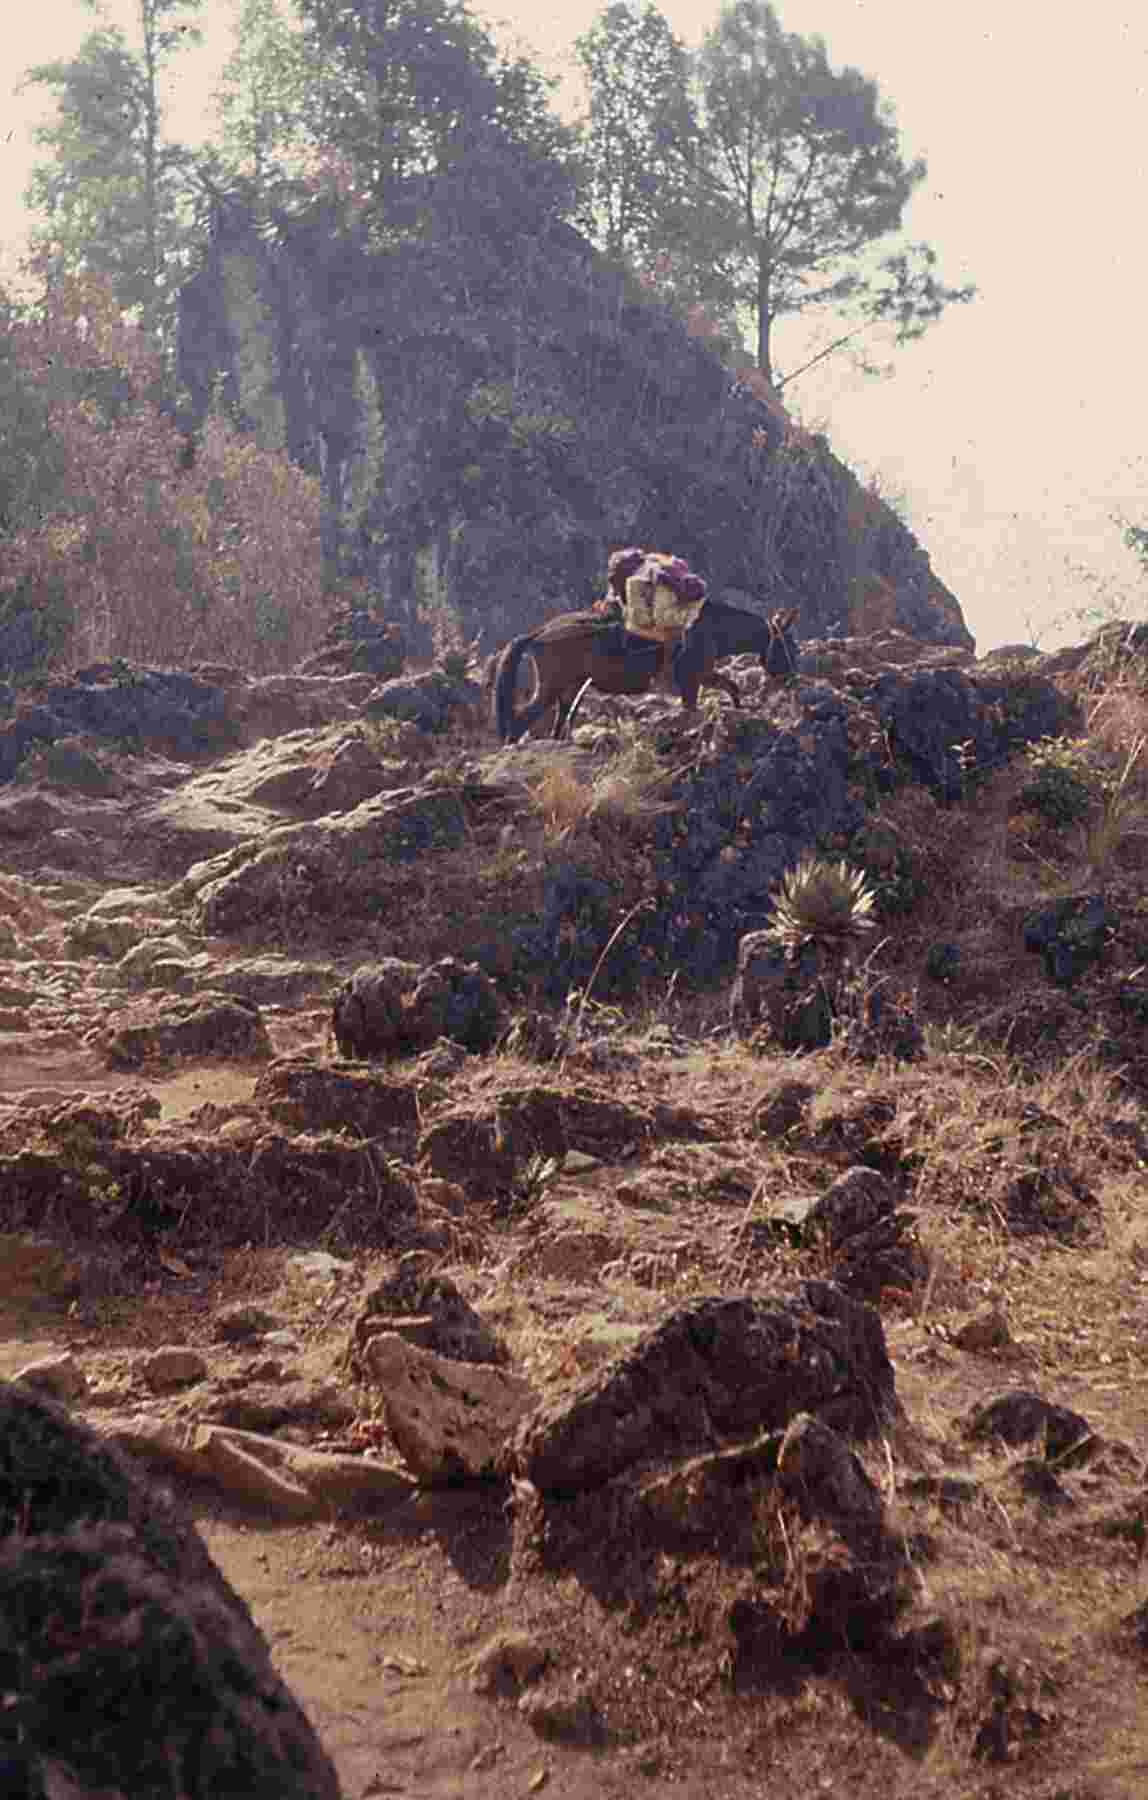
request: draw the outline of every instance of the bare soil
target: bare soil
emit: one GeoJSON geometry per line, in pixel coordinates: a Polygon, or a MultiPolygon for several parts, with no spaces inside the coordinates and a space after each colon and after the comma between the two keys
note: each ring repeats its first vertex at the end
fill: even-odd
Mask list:
{"type": "MultiPolygon", "coordinates": [[[[348,1795],[473,1796],[520,1793],[754,1796],[766,1789],[850,1796],[877,1782],[892,1796],[1033,1796],[1125,1800],[1148,1791],[1147,1659],[1120,1622],[1145,1598],[1144,1416],[1148,1382],[1148,1276],[1138,1240],[1118,1255],[1103,1238],[1072,1250],[1040,1236],[1018,1242],[976,1220],[938,1214],[920,1225],[935,1270],[926,1299],[889,1295],[883,1308],[903,1418],[866,1457],[919,1560],[914,1619],[946,1619],[958,1646],[959,1666],[932,1684],[846,1649],[733,1669],[723,1611],[733,1589],[718,1557],[666,1569],[643,1609],[574,1565],[557,1574],[513,1568],[511,1507],[502,1484],[428,1492],[377,1518],[282,1526],[190,1483],[183,1493],[218,1565],[251,1606],[281,1669],[323,1736],[348,1795]],[[1061,1497],[1032,1498],[1017,1476],[1024,1455],[960,1443],[957,1426],[972,1404],[1017,1385],[1078,1409],[1112,1447],[1087,1471],[1060,1471],[1061,1497]],[[608,1730],[604,1743],[548,1739],[509,1698],[474,1693],[469,1662],[491,1635],[527,1631],[568,1683],[592,1691],[608,1730]],[[979,1354],[953,1342],[961,1323],[1007,1295],[1010,1343],[979,1354]],[[959,1507],[910,1496],[912,1478],[947,1473],[973,1478],[977,1498],[959,1507]]],[[[720,1044],[616,1079],[619,1095],[691,1106],[729,1134],[704,1145],[658,1144],[624,1171],[602,1167],[556,1181],[532,1212],[482,1226],[482,1251],[449,1269],[541,1387],[572,1380],[601,1363],[617,1327],[638,1328],[676,1297],[738,1284],[766,1290],[816,1269],[809,1253],[763,1239],[750,1249],[742,1231],[756,1170],[784,1171],[747,1126],[778,1068],[720,1044]]],[[[90,1416],[131,1398],[136,1353],[162,1343],[198,1344],[218,1364],[213,1317],[234,1301],[259,1299],[298,1335],[300,1373],[338,1378],[356,1304],[382,1266],[367,1256],[322,1299],[291,1269],[285,1249],[257,1247],[184,1261],[178,1275],[157,1263],[132,1291],[74,1305],[66,1321],[0,1311],[2,1372],[52,1348],[74,1347],[94,1385],[90,1416]]],[[[257,1070],[200,1066],[159,1077],[110,1077],[83,1054],[60,1048],[3,1062],[2,1088],[53,1092],[138,1085],[157,1097],[169,1119],[248,1100],[257,1070]]],[[[476,1058],[456,1084],[475,1097],[523,1074],[476,1058]]],[[[905,1109],[919,1075],[885,1086],[905,1109]]],[[[361,1420],[378,1423],[373,1396],[360,1390],[361,1420]]],[[[279,1047],[299,1048],[299,1027],[286,1027],[279,1047]]]]}
{"type": "MultiPolygon", "coordinates": [[[[1104,880],[1067,836],[1016,810],[1024,772],[1005,770],[957,811],[909,788],[884,805],[880,824],[916,876],[919,896],[883,928],[882,975],[893,995],[918,993],[928,1054],[907,1064],[835,1048],[799,1058],[728,1033],[728,991],[688,994],[675,981],[629,1011],[582,999],[586,1044],[555,1064],[498,1054],[462,1058],[426,1083],[422,1124],[462,1109],[493,1117],[503,1093],[540,1083],[698,1122],[553,1167],[536,1158],[505,1192],[448,1183],[418,1168],[411,1180],[448,1223],[434,1261],[505,1341],[512,1366],[550,1399],[600,1370],[676,1304],[707,1293],[784,1293],[803,1277],[841,1275],[833,1254],[789,1229],[783,1213],[859,1163],[893,1182],[927,1273],[873,1293],[895,1366],[898,1415],[861,1453],[900,1549],[905,1599],[894,1635],[868,1640],[843,1617],[808,1635],[809,1598],[837,1550],[745,1493],[761,1555],[747,1566],[723,1539],[678,1553],[626,1541],[603,1508],[573,1504],[554,1538],[525,1553],[522,1494],[508,1481],[423,1491],[377,1515],[286,1525],[209,1487],[169,1475],[324,1739],[348,1796],[665,1795],[740,1800],[765,1793],[853,1796],[876,1788],[892,1800],[1141,1800],[1148,1782],[1148,1571],[1148,1222],[1148,1071],[1134,987],[1145,959],[1143,793],[1108,847],[1104,880]],[[1048,896],[1101,886],[1124,921],[1106,958],[1066,995],[1020,942],[1024,915],[1048,896]],[[1093,1433],[1079,1459],[967,1435],[970,1409],[1018,1389],[1081,1413],[1093,1433]],[[480,1692],[473,1660],[500,1633],[522,1633],[546,1662],[544,1679],[480,1692]],[[775,1634],[739,1639],[736,1607],[770,1561],[783,1564],[775,1634]],[[959,945],[964,973],[949,986],[921,980],[930,943],[959,945]]],[[[19,1305],[0,1294],[0,1375],[71,1348],[90,1383],[77,1408],[98,1424],[131,1413],[187,1422],[210,1397],[324,1381],[351,1403],[346,1425],[290,1423],[284,1434],[322,1449],[391,1454],[379,1397],[347,1365],[355,1318],[395,1259],[366,1244],[329,1243],[346,1268],[316,1281],[269,1226],[230,1250],[173,1225],[69,1302],[19,1305]],[[141,1378],[140,1354],[167,1344],[201,1349],[210,1378],[186,1391],[156,1396],[141,1378]],[[218,1342],[219,1313],[255,1301],[289,1334],[275,1356],[218,1342]]],[[[619,920],[642,899],[641,805],[590,815],[576,757],[562,776],[491,811],[464,846],[401,866],[391,916],[373,933],[324,915],[304,944],[348,971],[380,955],[466,955],[468,930],[536,903],[548,858],[568,859],[580,831],[585,865],[610,880],[619,920]]],[[[222,1133],[241,1120],[265,1065],[221,1061],[109,1070],[98,1029],[126,998],[99,986],[96,958],[37,1012],[20,997],[29,964],[12,957],[0,1021],[0,1102],[9,1148],[18,1111],[81,1095],[152,1096],[163,1123],[222,1133]]],[[[34,837],[11,846],[2,913],[55,957],[69,921],[102,891],[99,867],[71,885],[45,882],[34,837]]],[[[265,1008],[274,1052],[332,1060],[328,1006],[265,1008]]],[[[282,921],[256,947],[301,954],[282,921]]],[[[1143,745],[1145,701],[1128,698],[1129,740],[1143,745]]],[[[156,863],[142,840],[131,879],[155,882],[156,863]]],[[[210,941],[213,962],[253,947],[210,941]]]]}

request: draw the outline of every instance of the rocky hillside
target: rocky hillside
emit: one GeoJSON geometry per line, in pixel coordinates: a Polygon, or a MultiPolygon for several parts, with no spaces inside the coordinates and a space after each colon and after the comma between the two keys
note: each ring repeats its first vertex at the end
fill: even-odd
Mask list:
{"type": "Polygon", "coordinates": [[[326,211],[258,220],[233,199],[219,205],[207,254],[181,294],[180,376],[191,399],[190,431],[219,395],[265,447],[281,449],[323,480],[325,562],[332,577],[356,576],[374,590],[415,647],[480,636],[488,649],[561,609],[597,595],[608,550],[626,543],[665,545],[705,573],[713,591],[734,590],[762,608],[799,605],[801,636],[900,630],[926,643],[972,648],[957,601],[932,571],[926,551],[877,493],[863,488],[823,440],[795,427],[762,377],[725,359],[564,224],[519,214],[435,191],[423,240],[384,251],[326,211]]]}
{"type": "Polygon", "coordinates": [[[1119,632],[1051,658],[986,658],[889,633],[808,641],[788,683],[735,660],[743,708],[715,699],[693,715],[663,695],[591,704],[571,746],[495,744],[480,685],[457,668],[266,677],[97,666],[12,699],[0,724],[0,1368],[6,1437],[0,1579],[29,1627],[6,1666],[0,1766],[29,1791],[203,1793],[240,1778],[254,1792],[331,1791],[330,1756],[345,1794],[617,1793],[750,1799],[768,1773],[780,1791],[1128,1800],[1141,1790],[1146,1480],[1143,1166],[1148,1159],[1142,754],[1148,697],[1142,646],[1119,632]],[[778,881],[812,850],[862,873],[866,898],[846,918],[798,913],[786,955],[778,881]],[[219,1726],[198,1736],[138,1666],[160,1650],[219,1726]],[[72,1571],[102,1622],[98,1655],[43,1603],[72,1571]],[[175,1487],[233,1591],[221,1584],[154,1486],[175,1487]],[[36,1671],[61,1694],[82,1649],[84,1709],[43,1705],[36,1671]],[[69,1460],[66,1493],[44,1477],[45,1456],[69,1460]]]}

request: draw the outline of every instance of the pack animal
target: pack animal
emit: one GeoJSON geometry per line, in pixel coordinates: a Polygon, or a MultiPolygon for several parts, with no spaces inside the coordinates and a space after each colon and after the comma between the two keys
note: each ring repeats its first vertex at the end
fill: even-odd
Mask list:
{"type": "Polygon", "coordinates": [[[756,652],[766,673],[781,678],[797,671],[797,648],[792,632],[799,608],[773,612],[767,619],[723,601],[707,598],[672,653],[672,679],[686,707],[695,707],[701,685],[726,685],[736,704],[740,703],[735,685],[727,677],[715,678],[713,665],[719,659],[739,653],[756,652]]]}
{"type": "MultiPolygon", "coordinates": [[[[712,686],[728,694],[736,708],[741,704],[739,688],[732,678],[718,672],[713,665],[724,656],[756,651],[766,673],[777,678],[790,676],[797,668],[797,647],[791,631],[800,610],[776,611],[767,618],[722,601],[708,598],[676,643],[659,640],[643,640],[659,643],[665,659],[657,677],[679,693],[685,710],[696,707],[701,686],[712,686]]],[[[564,725],[567,732],[572,731],[586,687],[575,696],[564,725]]]]}
{"type": "Polygon", "coordinates": [[[664,666],[664,645],[625,630],[618,611],[611,613],[589,610],[558,615],[536,630],[512,640],[500,654],[495,668],[494,691],[496,725],[501,742],[516,742],[553,708],[553,737],[562,736],[576,702],[589,684],[608,694],[638,695],[648,691],[664,666]],[[515,705],[515,690],[520,666],[526,656],[532,657],[536,672],[535,695],[520,712],[515,705]]]}

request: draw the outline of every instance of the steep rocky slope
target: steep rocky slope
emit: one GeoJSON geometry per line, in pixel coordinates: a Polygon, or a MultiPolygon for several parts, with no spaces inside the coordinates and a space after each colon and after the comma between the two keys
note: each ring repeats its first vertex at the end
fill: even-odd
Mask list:
{"type": "Polygon", "coordinates": [[[374,590],[420,652],[437,636],[481,637],[488,650],[553,611],[593,599],[608,550],[627,543],[665,545],[705,571],[714,592],[734,590],[762,607],[800,606],[803,636],[898,629],[923,642],[972,648],[958,603],[931,568],[927,552],[884,500],[835,458],[826,440],[797,428],[757,372],[727,361],[563,223],[490,218],[479,203],[438,218],[430,201],[425,240],[381,250],[316,207],[314,215],[257,217],[233,199],[219,210],[202,264],[180,294],[180,375],[191,400],[192,433],[220,391],[259,439],[322,477],[325,557],[331,577],[355,576],[374,590]]]}

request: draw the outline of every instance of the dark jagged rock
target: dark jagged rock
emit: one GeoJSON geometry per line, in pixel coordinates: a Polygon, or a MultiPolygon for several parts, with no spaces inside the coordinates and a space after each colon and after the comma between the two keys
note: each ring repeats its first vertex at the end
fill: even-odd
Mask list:
{"type": "Polygon", "coordinates": [[[449,957],[425,967],[390,957],[359,971],[341,987],[334,1001],[332,1024],[340,1055],[354,1059],[411,1055],[427,1048],[441,1038],[449,1039],[475,1052],[490,1049],[497,1040],[502,1019],[496,992],[489,978],[477,966],[449,957]]]}
{"type": "Polygon", "coordinates": [[[434,1120],[420,1135],[417,1154],[419,1167],[441,1179],[458,1183],[475,1193],[486,1195],[508,1192],[512,1188],[518,1165],[513,1149],[499,1143],[495,1118],[465,1110],[434,1120]]]}
{"type": "Polygon", "coordinates": [[[376,1145],[333,1135],[294,1138],[253,1124],[250,1142],[185,1136],[170,1142],[158,1137],[138,1143],[69,1143],[52,1152],[28,1148],[0,1158],[0,1231],[53,1233],[77,1244],[133,1245],[151,1241],[159,1232],[178,1233],[181,1244],[239,1245],[255,1237],[310,1244],[325,1234],[350,1243],[390,1245],[405,1243],[418,1206],[410,1176],[392,1160],[380,1158],[376,1145]]]}
{"type": "Polygon", "coordinates": [[[926,953],[924,967],[925,973],[930,979],[945,983],[950,983],[957,979],[961,970],[962,958],[960,946],[952,942],[938,941],[930,945],[926,953]]]}
{"type": "Polygon", "coordinates": [[[802,1411],[835,1429],[863,1435],[873,1432],[894,1402],[894,1378],[878,1314],[827,1282],[807,1281],[794,1294],[774,1297],[708,1297],[681,1306],[573,1396],[543,1405],[519,1432],[512,1456],[516,1469],[542,1491],[565,1493],[602,1484],[632,1465],[677,1458],[728,1441],[783,1427],[802,1411]]]}
{"type": "Polygon", "coordinates": [[[96,736],[123,747],[151,746],[174,755],[195,755],[221,750],[237,740],[237,728],[228,711],[226,694],[220,686],[183,671],[152,669],[115,661],[76,671],[69,679],[49,682],[38,690],[35,703],[25,705],[0,730],[0,780],[9,779],[35,743],[49,745],[78,734],[96,736]]]}
{"type": "Polygon", "coordinates": [[[405,665],[406,649],[402,634],[395,626],[386,624],[361,608],[349,607],[341,610],[326,631],[319,649],[301,664],[302,674],[333,674],[370,673],[385,681],[400,675],[405,665]]]}
{"type": "Polygon", "coordinates": [[[418,1141],[418,1162],[436,1175],[482,1192],[506,1192],[532,1157],[561,1159],[569,1149],[610,1163],[659,1138],[680,1138],[700,1142],[713,1135],[712,1127],[692,1109],[657,1102],[646,1108],[597,1092],[536,1085],[502,1090],[495,1102],[484,1107],[462,1107],[427,1124],[418,1141]]]}
{"type": "Polygon", "coordinates": [[[393,1273],[369,1292],[353,1328],[349,1348],[350,1362],[357,1368],[371,1339],[383,1332],[397,1332],[404,1340],[450,1360],[501,1365],[508,1361],[507,1347],[447,1276],[427,1271],[425,1256],[414,1251],[401,1259],[393,1273]]]}
{"type": "Polygon", "coordinates": [[[267,1646],[247,1607],[217,1569],[191,1523],[153,1489],[126,1457],[56,1406],[17,1384],[0,1389],[0,1679],[6,1699],[0,1715],[0,1767],[8,1760],[7,1794],[18,1794],[13,1768],[30,1797],[59,1792],[124,1794],[158,1800],[216,1800],[229,1793],[255,1800],[340,1800],[336,1774],[303,1712],[274,1669],[267,1646]]]}
{"type": "Polygon", "coordinates": [[[1087,1460],[1096,1447],[1096,1436],[1087,1419],[1070,1409],[1048,1401],[1034,1392],[1018,1389],[999,1396],[973,1409],[966,1424],[967,1435],[975,1439],[995,1439],[1012,1447],[1041,1440],[1047,1461],[1074,1464],[1087,1460]]]}
{"type": "Polygon", "coordinates": [[[814,1203],[806,1217],[806,1232],[823,1233],[834,1256],[833,1277],[845,1290],[861,1299],[876,1301],[885,1287],[909,1290],[926,1278],[929,1264],[914,1235],[912,1215],[898,1210],[898,1192],[882,1174],[863,1165],[844,1171],[814,1203]]]}
{"type": "Polygon", "coordinates": [[[369,695],[363,706],[363,717],[370,719],[388,718],[412,722],[425,732],[442,732],[461,711],[477,716],[483,709],[483,690],[477,682],[451,677],[444,670],[432,669],[422,674],[387,680],[369,695]]]}
{"type": "Polygon", "coordinates": [[[1101,894],[1065,897],[1030,915],[1024,922],[1024,944],[1026,950],[1041,953],[1048,978],[1060,986],[1069,987],[1091,966],[1101,959],[1119,922],[1119,917],[1101,894]]]}
{"type": "Polygon", "coordinates": [[[736,372],[660,303],[643,299],[614,264],[540,202],[547,182],[508,194],[504,180],[467,184],[479,158],[424,192],[417,259],[400,242],[384,245],[363,231],[326,226],[317,214],[278,217],[274,233],[233,194],[180,298],[180,371],[194,418],[205,417],[220,379],[256,413],[270,441],[323,467],[325,557],[330,565],[370,583],[420,653],[430,648],[432,607],[496,644],[532,627],[551,596],[593,597],[610,549],[622,542],[667,546],[703,573],[713,594],[734,587],[765,610],[801,604],[805,632],[824,632],[834,619],[862,633],[888,623],[934,643],[973,647],[957,602],[932,571],[927,553],[892,510],[866,491],[821,438],[795,433],[783,405],[755,369],[736,372]],[[512,348],[502,329],[506,294],[512,286],[524,325],[512,348]],[[255,367],[274,370],[273,391],[248,379],[255,367]],[[432,400],[423,349],[437,345],[432,400]],[[236,306],[239,290],[257,304],[236,306]]]}
{"type": "Polygon", "coordinates": [[[373,1071],[350,1067],[319,1064],[305,1056],[278,1059],[259,1075],[252,1097],[253,1104],[280,1124],[308,1132],[342,1131],[366,1138],[385,1137],[417,1130],[419,1119],[418,1090],[413,1084],[389,1080],[373,1071]]]}

